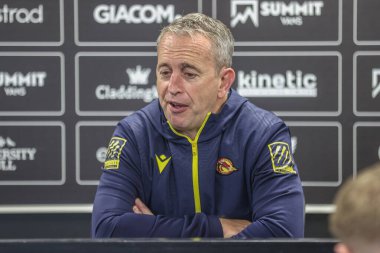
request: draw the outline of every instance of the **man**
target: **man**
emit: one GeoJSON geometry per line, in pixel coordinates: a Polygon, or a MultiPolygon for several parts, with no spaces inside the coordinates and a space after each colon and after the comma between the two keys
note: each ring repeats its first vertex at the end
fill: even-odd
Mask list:
{"type": "Polygon", "coordinates": [[[93,237],[221,237],[230,238],[281,237],[302,237],[304,223],[304,198],[299,176],[291,154],[289,131],[283,122],[273,114],[256,107],[231,89],[236,74],[232,68],[233,38],[229,30],[221,22],[197,13],[184,16],[163,29],[157,41],[158,62],[156,70],[159,99],[121,121],[117,126],[109,145],[107,157],[93,207],[92,231],[93,237]]]}
{"type": "Polygon", "coordinates": [[[335,200],[336,210],[330,217],[330,229],[333,234],[342,241],[335,246],[335,253],[380,253],[380,161],[378,163],[366,169],[360,173],[356,180],[348,180],[338,192],[335,200]]]}

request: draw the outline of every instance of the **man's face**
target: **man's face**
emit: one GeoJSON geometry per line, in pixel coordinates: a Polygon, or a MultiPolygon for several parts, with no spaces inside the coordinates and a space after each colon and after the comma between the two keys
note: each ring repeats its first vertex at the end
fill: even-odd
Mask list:
{"type": "Polygon", "coordinates": [[[220,91],[222,76],[222,71],[217,74],[214,59],[212,56],[211,45],[209,40],[201,35],[197,35],[192,37],[166,34],[162,39],[158,47],[158,61],[156,70],[158,94],[165,116],[176,130],[193,138],[202,124],[208,112],[217,113],[222,105],[225,93],[220,91]]]}

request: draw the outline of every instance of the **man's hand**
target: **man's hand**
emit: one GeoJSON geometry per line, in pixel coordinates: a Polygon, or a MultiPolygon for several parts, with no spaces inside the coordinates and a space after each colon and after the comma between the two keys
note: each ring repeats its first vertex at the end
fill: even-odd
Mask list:
{"type": "Polygon", "coordinates": [[[134,213],[137,214],[143,214],[150,215],[154,215],[148,207],[138,198],[136,198],[135,203],[135,204],[132,208],[134,213]]]}
{"type": "Polygon", "coordinates": [[[224,238],[229,238],[239,233],[243,230],[249,225],[252,223],[248,220],[234,219],[219,218],[220,221],[223,229],[224,238]]]}

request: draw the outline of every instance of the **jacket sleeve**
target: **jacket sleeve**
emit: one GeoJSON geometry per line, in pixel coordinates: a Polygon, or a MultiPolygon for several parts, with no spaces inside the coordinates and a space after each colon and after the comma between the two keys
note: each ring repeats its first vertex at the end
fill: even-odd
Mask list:
{"type": "MultiPolygon", "coordinates": [[[[140,165],[140,153],[137,148],[136,141],[128,129],[123,127],[119,124],[114,134],[119,138],[126,140],[125,144],[120,151],[119,168],[108,169],[104,168],[95,197],[92,215],[92,224],[91,233],[93,238],[116,237],[162,237],[171,238],[194,237],[223,237],[222,228],[218,217],[206,215],[202,213],[180,217],[171,217],[160,214],[152,215],[135,214],[132,210],[135,200],[138,196],[145,204],[149,203],[148,199],[144,199],[144,192],[143,183],[141,179],[142,175],[140,165]]],[[[118,151],[116,147],[113,153],[118,151]]],[[[111,153],[109,148],[107,154],[111,153]]]]}
{"type": "Polygon", "coordinates": [[[285,124],[281,122],[274,125],[264,136],[266,136],[261,144],[261,151],[259,155],[259,159],[252,170],[251,175],[252,195],[252,223],[245,229],[232,238],[259,238],[280,237],[284,238],[289,237],[300,238],[304,236],[304,198],[303,191],[297,168],[292,155],[291,148],[290,134],[288,129],[285,124]]]}

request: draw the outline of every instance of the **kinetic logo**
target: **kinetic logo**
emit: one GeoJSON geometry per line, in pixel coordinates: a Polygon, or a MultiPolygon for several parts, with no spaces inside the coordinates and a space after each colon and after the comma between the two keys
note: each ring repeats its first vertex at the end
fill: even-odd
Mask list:
{"type": "Polygon", "coordinates": [[[150,24],[155,23],[160,24],[165,21],[169,23],[173,22],[177,18],[181,16],[175,14],[175,5],[167,5],[166,7],[162,5],[141,5],[137,4],[129,6],[123,5],[109,5],[103,4],[95,7],[93,14],[94,19],[97,23],[104,24],[116,24],[123,23],[130,24],[150,24]]]}
{"type": "Polygon", "coordinates": [[[301,2],[297,1],[291,1],[287,3],[283,1],[270,1],[248,0],[231,0],[231,26],[232,28],[236,27],[239,23],[245,24],[249,18],[255,27],[259,27],[259,16],[264,17],[280,17],[281,25],[287,26],[296,25],[300,26],[303,25],[303,17],[312,16],[321,16],[324,5],[324,1],[305,1],[301,2]],[[245,10],[239,12],[238,8],[245,10]]]}
{"type": "Polygon", "coordinates": [[[304,73],[300,70],[292,71],[288,70],[284,73],[274,73],[273,75],[266,73],[259,73],[253,69],[250,73],[246,73],[243,71],[238,71],[237,80],[237,90],[240,95],[247,97],[317,97],[317,76],[312,73],[304,73]]]}
{"type": "Polygon", "coordinates": [[[6,4],[1,7],[0,8],[0,25],[1,23],[8,24],[16,23],[27,24],[31,24],[29,23],[36,24],[43,23],[44,19],[43,12],[43,5],[39,5],[39,6],[30,10],[29,10],[25,8],[9,8],[6,4]]]}
{"type": "Polygon", "coordinates": [[[4,87],[4,91],[7,96],[24,96],[28,93],[26,88],[38,87],[40,88],[45,86],[45,80],[47,76],[47,72],[29,72],[25,73],[19,72],[10,73],[8,72],[0,71],[0,88],[4,87]]]}
{"type": "Polygon", "coordinates": [[[37,151],[36,148],[23,147],[19,148],[16,147],[16,143],[9,137],[6,137],[0,136],[0,171],[15,171],[17,168],[15,164],[14,165],[14,161],[18,161],[35,160],[35,155],[37,151]]]}
{"type": "Polygon", "coordinates": [[[143,69],[141,65],[137,65],[135,69],[128,68],[126,69],[129,79],[129,83],[128,87],[124,84],[119,86],[118,88],[114,88],[107,84],[102,84],[98,86],[95,91],[97,98],[101,100],[109,100],[126,99],[130,100],[135,99],[141,99],[147,103],[151,102],[153,99],[157,98],[157,92],[155,86],[153,85],[150,87],[138,87],[142,85],[146,86],[149,82],[149,76],[151,72],[150,68],[143,69]]]}
{"type": "Polygon", "coordinates": [[[374,68],[376,69],[372,69],[372,98],[374,98],[378,96],[380,92],[380,69],[378,68],[374,68]]]}

